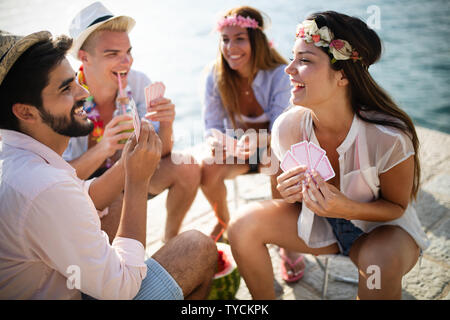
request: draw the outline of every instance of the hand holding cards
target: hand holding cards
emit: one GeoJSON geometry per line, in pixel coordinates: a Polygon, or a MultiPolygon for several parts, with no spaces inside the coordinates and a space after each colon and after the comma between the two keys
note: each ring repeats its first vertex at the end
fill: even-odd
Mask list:
{"type": "Polygon", "coordinates": [[[326,155],[326,151],[321,148],[312,142],[302,141],[302,142],[292,145],[290,149],[284,156],[281,162],[280,166],[284,172],[294,167],[301,165],[307,166],[307,171],[316,170],[322,177],[326,181],[334,177],[335,173],[326,155]]]}
{"type": "Polygon", "coordinates": [[[212,128],[213,129],[210,129],[213,136],[221,145],[227,148],[227,152],[232,156],[236,156],[236,154],[237,140],[228,135],[227,135],[216,129],[212,128]]]}

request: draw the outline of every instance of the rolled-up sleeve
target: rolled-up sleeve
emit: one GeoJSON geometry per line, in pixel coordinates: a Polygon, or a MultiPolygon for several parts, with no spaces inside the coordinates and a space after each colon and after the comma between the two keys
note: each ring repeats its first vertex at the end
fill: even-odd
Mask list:
{"type": "Polygon", "coordinates": [[[208,74],[204,85],[203,104],[202,116],[204,124],[205,137],[211,136],[210,129],[214,128],[219,130],[225,133],[225,129],[224,121],[227,117],[215,82],[213,69],[212,67],[208,74]]]}
{"type": "Polygon", "coordinates": [[[284,110],[289,106],[291,86],[290,82],[289,77],[284,70],[286,66],[285,65],[281,65],[275,69],[271,83],[270,95],[269,100],[269,105],[270,123],[269,130],[272,131],[272,128],[275,121],[284,110]]]}
{"type": "Polygon", "coordinates": [[[100,228],[100,221],[93,203],[85,192],[74,182],[68,181],[59,183],[40,193],[35,199],[24,220],[24,233],[25,243],[31,244],[28,249],[30,256],[45,262],[64,276],[69,277],[68,271],[75,267],[80,271],[80,291],[97,299],[132,299],[136,295],[147,272],[147,268],[144,260],[145,248],[139,241],[127,238],[116,238],[111,246],[108,237],[100,228]]]}

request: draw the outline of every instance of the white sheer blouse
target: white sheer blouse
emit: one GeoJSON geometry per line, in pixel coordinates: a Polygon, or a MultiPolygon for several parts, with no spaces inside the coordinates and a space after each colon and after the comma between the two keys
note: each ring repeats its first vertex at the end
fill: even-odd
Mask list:
{"type": "MultiPolygon", "coordinates": [[[[414,154],[414,150],[411,139],[401,131],[394,128],[365,122],[355,115],[350,129],[345,139],[337,149],[339,157],[340,191],[352,200],[362,202],[369,202],[377,200],[380,195],[380,186],[379,175],[389,170],[414,154]]],[[[294,107],[285,112],[275,121],[272,132],[272,149],[276,157],[281,160],[292,144],[305,140],[311,141],[320,146],[315,134],[310,110],[302,107],[294,107]]],[[[327,246],[337,241],[327,219],[314,214],[307,206],[302,206],[302,210],[298,220],[298,234],[309,247],[315,248],[327,246]]],[[[396,225],[401,227],[412,236],[420,248],[424,250],[428,245],[428,241],[419,221],[415,209],[410,203],[402,216],[398,219],[382,222],[376,222],[360,220],[350,220],[353,224],[367,233],[381,225],[396,225]]]]}

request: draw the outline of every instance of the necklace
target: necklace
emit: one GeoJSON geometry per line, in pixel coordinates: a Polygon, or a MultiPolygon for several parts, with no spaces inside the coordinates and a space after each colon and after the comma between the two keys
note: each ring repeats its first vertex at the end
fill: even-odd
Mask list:
{"type": "MultiPolygon", "coordinates": [[[[86,100],[83,107],[86,113],[88,118],[94,123],[94,128],[92,132],[92,140],[96,141],[97,143],[101,141],[104,133],[104,124],[100,117],[98,110],[96,110],[96,104],[92,95],[90,95],[86,100]]],[[[78,72],[77,77],[78,83],[90,92],[90,91],[86,83],[83,69],[83,65],[81,65],[78,72]]]]}

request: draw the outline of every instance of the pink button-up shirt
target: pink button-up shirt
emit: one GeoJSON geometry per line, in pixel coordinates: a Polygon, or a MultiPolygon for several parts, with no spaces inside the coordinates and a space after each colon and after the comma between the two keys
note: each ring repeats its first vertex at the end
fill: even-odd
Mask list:
{"type": "Polygon", "coordinates": [[[91,180],[85,182],[77,178],[75,170],[54,151],[27,135],[9,130],[0,130],[0,134],[3,140],[0,144],[0,299],[81,299],[80,291],[98,299],[131,299],[136,295],[148,269],[144,261],[145,249],[139,241],[127,238],[116,237],[111,246],[105,232],[101,231],[99,218],[95,207],[88,193],[91,180]]]}

